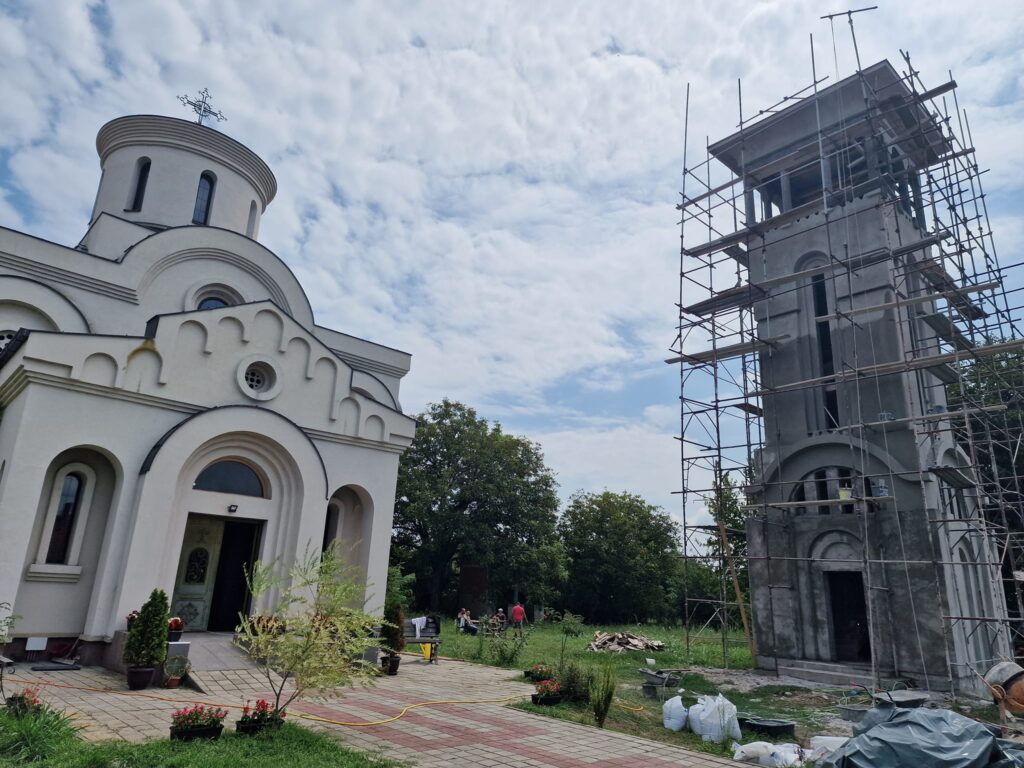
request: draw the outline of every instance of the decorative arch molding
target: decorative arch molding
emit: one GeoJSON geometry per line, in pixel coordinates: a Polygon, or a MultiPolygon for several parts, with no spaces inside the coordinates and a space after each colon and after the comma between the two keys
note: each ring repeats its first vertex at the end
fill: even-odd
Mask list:
{"type": "Polygon", "coordinates": [[[847,530],[835,528],[822,532],[811,541],[807,550],[809,558],[815,567],[825,571],[846,570],[863,570],[862,549],[862,542],[859,537],[847,530]]]}
{"type": "Polygon", "coordinates": [[[302,325],[309,328],[314,326],[312,309],[307,296],[291,269],[274,253],[259,243],[236,232],[218,227],[202,227],[186,226],[168,228],[145,238],[127,250],[121,261],[126,267],[131,267],[136,276],[137,293],[140,298],[155,287],[161,273],[177,264],[200,258],[219,260],[248,274],[266,288],[269,298],[282,307],[302,325]]]}
{"type": "MultiPolygon", "coordinates": [[[[848,464],[851,444],[856,452],[863,451],[897,476],[910,474],[906,467],[894,456],[888,454],[878,446],[850,435],[844,435],[841,440],[832,434],[811,436],[792,445],[784,459],[786,465],[791,466],[806,463],[811,471],[819,465],[832,464],[843,464],[842,457],[845,456],[848,464]],[[804,462],[805,455],[811,451],[818,453],[827,448],[834,448],[839,454],[839,460],[834,461],[819,456],[812,462],[804,462]]],[[[767,482],[778,482],[781,465],[778,455],[769,456],[763,468],[763,476],[767,482]]],[[[803,476],[807,472],[793,472],[794,476],[803,476]]]]}
{"type": "Polygon", "coordinates": [[[794,266],[794,272],[799,272],[826,266],[829,262],[828,255],[821,251],[814,250],[806,253],[797,260],[794,266]]]}
{"type": "Polygon", "coordinates": [[[56,330],[66,333],[91,333],[91,327],[85,316],[77,306],[61,293],[50,286],[30,278],[8,275],[0,276],[0,304],[11,303],[26,307],[41,315],[53,325],[56,330]]]}
{"type": "MultiPolygon", "coordinates": [[[[150,472],[156,463],[160,454],[180,431],[194,431],[197,422],[206,422],[216,413],[218,421],[226,420],[236,427],[230,431],[262,433],[271,437],[284,431],[294,440],[300,441],[308,447],[300,452],[303,458],[316,460],[311,466],[318,466],[320,471],[318,475],[319,481],[314,487],[322,499],[327,499],[328,478],[326,467],[320,454],[312,440],[291,420],[277,412],[255,406],[231,405],[213,408],[191,415],[167,431],[153,446],[147,454],[140,468],[139,474],[144,475],[150,472]],[[265,423],[266,431],[260,426],[265,423]]],[[[209,432],[208,428],[201,431],[209,432]]],[[[211,433],[210,438],[216,435],[211,433]]]]}

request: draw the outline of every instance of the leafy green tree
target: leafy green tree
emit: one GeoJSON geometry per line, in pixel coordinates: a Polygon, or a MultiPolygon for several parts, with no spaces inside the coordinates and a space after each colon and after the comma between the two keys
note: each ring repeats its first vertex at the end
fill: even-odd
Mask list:
{"type": "Polygon", "coordinates": [[[400,460],[391,561],[417,576],[417,598],[432,610],[440,610],[442,594],[454,584],[460,564],[488,566],[492,594],[519,589],[538,602],[550,596],[564,574],[564,557],[554,529],[558,502],[553,474],[545,465],[539,446],[523,438],[505,434],[499,426],[479,417],[471,407],[445,399],[419,415],[416,440],[400,460]]]}
{"type": "Polygon", "coordinates": [[[241,616],[236,642],[250,657],[266,679],[274,695],[274,715],[283,715],[288,705],[307,691],[339,687],[367,680],[377,675],[377,667],[364,660],[364,653],[378,642],[372,632],[381,624],[380,619],[367,613],[361,607],[365,586],[343,565],[335,547],[321,553],[308,551],[285,572],[274,562],[257,562],[246,578],[255,604],[269,597],[273,602],[268,614],[241,616]],[[295,685],[290,691],[286,690],[289,680],[295,685]]]}
{"type": "MultiPolygon", "coordinates": [[[[976,465],[985,494],[994,498],[1005,497],[1011,505],[1017,504],[1024,493],[1024,450],[1020,449],[1020,437],[1024,427],[1024,350],[1013,350],[976,360],[970,357],[959,364],[959,381],[947,387],[948,407],[950,411],[968,410],[967,423],[961,418],[953,420],[954,434],[960,446],[976,465]]],[[[1024,521],[1011,516],[1007,522],[1012,529],[1024,529],[1024,521]]],[[[988,343],[997,343],[993,338],[988,343]]]]}
{"type": "Polygon", "coordinates": [[[663,511],[635,494],[604,491],[600,493],[576,493],[570,500],[557,526],[568,557],[568,577],[564,593],[565,603],[597,624],[669,618],[666,614],[678,614],[678,578],[680,559],[677,524],[663,511]]]}
{"type": "MultiPolygon", "coordinates": [[[[747,542],[745,528],[748,512],[741,509],[743,501],[729,473],[719,471],[714,492],[707,505],[707,510],[716,524],[722,524],[726,530],[732,565],[735,569],[740,588],[745,596],[749,590],[749,579],[747,565],[747,542]]],[[[731,582],[731,573],[720,533],[716,531],[711,533],[707,546],[708,554],[714,557],[709,562],[710,567],[731,582]]],[[[732,587],[730,582],[729,589],[731,595],[732,587]]]]}

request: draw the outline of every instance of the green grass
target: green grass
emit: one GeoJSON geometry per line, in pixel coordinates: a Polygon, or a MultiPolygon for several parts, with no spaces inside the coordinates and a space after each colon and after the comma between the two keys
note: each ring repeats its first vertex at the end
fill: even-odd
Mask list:
{"type": "MultiPolygon", "coordinates": [[[[751,656],[741,633],[731,633],[724,664],[720,634],[710,632],[698,641],[691,638],[690,649],[686,647],[684,633],[681,627],[670,628],[655,626],[618,625],[597,627],[587,626],[583,635],[568,639],[564,658],[586,664],[609,663],[615,668],[617,680],[638,682],[637,669],[645,665],[645,658],[655,658],[659,668],[680,668],[694,666],[740,669],[752,669],[751,656]],[[608,633],[626,631],[663,641],[667,647],[661,652],[642,651],[617,654],[588,652],[584,649],[598,629],[608,633]]],[[[559,661],[563,637],[556,622],[531,625],[532,631],[523,652],[512,668],[522,671],[534,663],[544,663],[556,666],[559,661]]],[[[443,631],[442,655],[467,661],[494,664],[494,657],[489,651],[490,639],[458,633],[447,623],[443,631]]],[[[408,650],[415,651],[416,645],[410,645],[408,650]]]]}
{"type": "MultiPolygon", "coordinates": [[[[744,670],[752,668],[751,658],[741,633],[730,633],[724,665],[721,636],[710,631],[687,648],[682,628],[620,625],[604,627],[587,627],[584,635],[567,641],[565,658],[589,667],[607,664],[613,667],[619,686],[604,728],[711,754],[732,756],[728,748],[706,742],[688,730],[678,733],[664,729],[662,719],[662,700],[643,698],[637,669],[646,666],[645,658],[655,658],[659,668],[705,667],[744,670]],[[584,650],[598,628],[604,632],[627,631],[665,642],[666,648],[660,652],[595,653],[584,650]]],[[[796,722],[798,736],[819,733],[821,725],[834,710],[835,697],[796,687],[765,685],[746,692],[731,689],[727,681],[720,685],[711,682],[697,672],[681,673],[679,687],[686,690],[685,703],[692,704],[697,695],[723,693],[742,712],[765,717],[786,718],[796,722]]],[[[513,666],[515,677],[534,662],[558,666],[563,638],[556,623],[536,625],[520,657],[513,666]]],[[[469,661],[494,664],[493,655],[488,652],[491,640],[445,631],[443,646],[444,655],[469,661]]],[[[527,701],[511,705],[525,711],[594,726],[593,712],[587,704],[569,702],[553,707],[537,707],[527,701]]],[[[771,740],[762,734],[745,733],[742,742],[771,740]]]]}
{"type": "Polygon", "coordinates": [[[15,721],[0,710],[0,767],[28,766],[35,768],[222,768],[279,768],[298,764],[306,768],[391,768],[399,763],[348,749],[329,737],[292,724],[286,724],[276,733],[253,737],[237,736],[226,731],[219,741],[175,742],[160,740],[137,744],[121,742],[88,743],[80,741],[74,734],[54,737],[42,754],[36,753],[34,760],[26,756],[14,757],[8,748],[12,739],[16,739],[24,721],[15,721]]]}

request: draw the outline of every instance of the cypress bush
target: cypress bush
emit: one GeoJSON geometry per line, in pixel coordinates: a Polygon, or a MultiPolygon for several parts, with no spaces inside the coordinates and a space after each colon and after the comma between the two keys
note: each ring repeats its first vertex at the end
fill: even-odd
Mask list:
{"type": "Polygon", "coordinates": [[[154,589],[129,630],[123,657],[124,662],[129,666],[148,667],[156,667],[164,662],[167,650],[169,607],[166,593],[160,589],[154,589]]]}

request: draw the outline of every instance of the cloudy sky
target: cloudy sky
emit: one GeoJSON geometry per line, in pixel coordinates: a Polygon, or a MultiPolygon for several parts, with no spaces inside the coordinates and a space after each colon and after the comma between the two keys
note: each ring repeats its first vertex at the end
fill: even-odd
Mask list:
{"type": "MultiPolygon", "coordinates": [[[[410,412],[447,395],[475,406],[480,414],[541,443],[566,496],[578,488],[635,491],[675,512],[678,486],[678,372],[662,362],[674,335],[679,240],[676,213],[682,163],[684,95],[691,83],[690,150],[732,131],[737,121],[736,80],[741,77],[747,114],[810,83],[809,34],[814,34],[820,73],[848,75],[854,63],[846,21],[836,23],[836,46],[821,13],[846,7],[793,1],[581,2],[339,2],[328,0],[0,2],[0,224],[73,245],[86,228],[100,171],[93,142],[101,124],[119,115],[145,112],[187,117],[174,96],[208,87],[229,121],[217,127],[259,153],[277,174],[280,190],[263,221],[260,239],[292,266],[307,289],[320,323],[412,352],[413,369],[403,386],[403,403],[410,412]]],[[[857,16],[857,35],[864,64],[909,51],[927,84],[940,84],[953,69],[978,147],[1003,260],[1018,261],[1024,233],[1019,216],[1024,143],[1021,138],[1024,19],[1017,2],[882,2],[879,10],[857,16]]]]}

